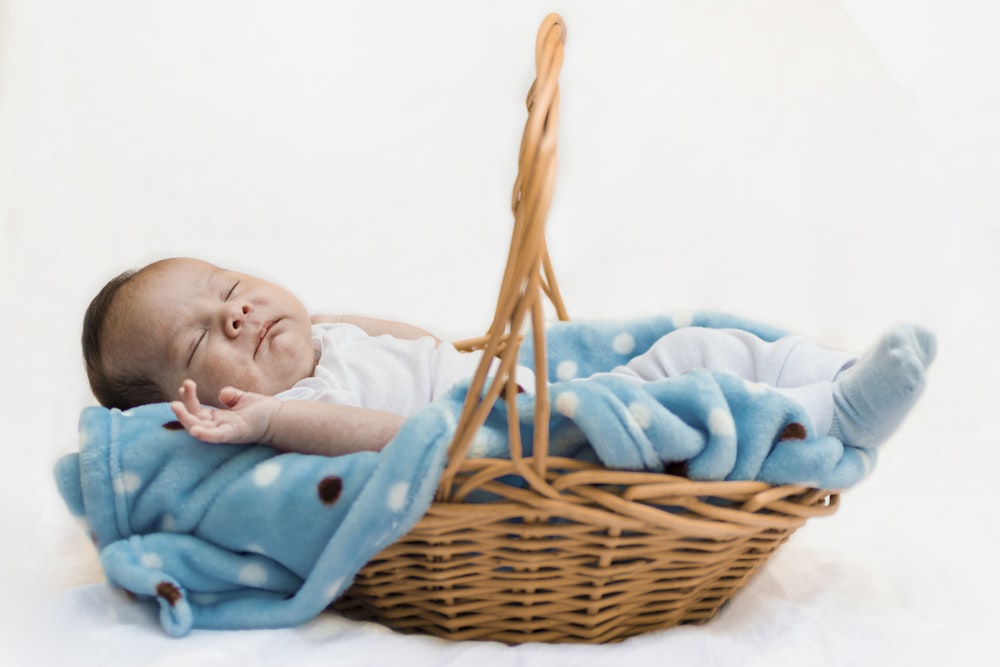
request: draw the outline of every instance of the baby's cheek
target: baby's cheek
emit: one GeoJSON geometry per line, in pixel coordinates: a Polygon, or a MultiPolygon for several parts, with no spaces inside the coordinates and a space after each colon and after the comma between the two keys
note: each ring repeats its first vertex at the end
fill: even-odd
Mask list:
{"type": "Polygon", "coordinates": [[[304,378],[311,376],[314,370],[316,361],[311,339],[304,342],[293,336],[284,336],[275,340],[274,353],[268,360],[267,371],[267,377],[271,380],[274,387],[270,394],[285,390],[304,378]]]}
{"type": "Polygon", "coordinates": [[[258,392],[260,383],[249,364],[236,362],[220,356],[205,370],[205,390],[210,392],[213,402],[217,400],[218,394],[225,386],[232,386],[245,391],[258,392]]]}
{"type": "Polygon", "coordinates": [[[228,383],[242,390],[258,393],[265,393],[266,388],[258,375],[254,372],[252,368],[241,367],[234,370],[232,375],[233,379],[228,383]]]}

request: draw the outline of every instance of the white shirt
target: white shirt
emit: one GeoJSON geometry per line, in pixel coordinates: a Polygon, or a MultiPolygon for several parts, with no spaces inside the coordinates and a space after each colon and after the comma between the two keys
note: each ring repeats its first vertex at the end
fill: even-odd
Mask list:
{"type": "Polygon", "coordinates": [[[438,343],[434,338],[403,339],[388,335],[371,336],[357,326],[347,323],[313,325],[313,345],[320,356],[313,376],[301,380],[291,388],[276,395],[281,400],[317,400],[343,405],[381,410],[406,417],[448,392],[456,383],[474,375],[482,357],[482,352],[462,353],[448,343],[438,343]]]}

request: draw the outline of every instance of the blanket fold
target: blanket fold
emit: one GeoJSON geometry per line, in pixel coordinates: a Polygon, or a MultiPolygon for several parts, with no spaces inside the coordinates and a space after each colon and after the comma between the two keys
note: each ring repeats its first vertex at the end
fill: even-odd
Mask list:
{"type": "MultiPolygon", "coordinates": [[[[162,626],[172,635],[182,636],[194,628],[286,627],[304,622],[322,611],[349,586],[356,572],[376,554],[408,531],[430,506],[468,387],[465,383],[410,418],[381,453],[359,453],[334,458],[280,453],[266,446],[211,445],[196,441],[177,425],[166,403],[124,411],[89,408],[80,416],[81,451],[59,460],[55,472],[58,487],[72,513],[86,517],[110,582],[160,605],[162,626]]],[[[709,313],[618,322],[555,323],[547,329],[552,405],[550,453],[598,462],[613,468],[660,471],[670,464],[683,463],[692,479],[755,479],[776,484],[795,483],[840,490],[861,480],[873,466],[876,452],[844,446],[839,440],[817,433],[804,410],[785,396],[740,378],[704,371],[641,385],[605,372],[646,350],[656,339],[679,326],[741,327],[771,341],[784,334],[778,329],[733,316],[709,313]]],[[[498,403],[474,442],[469,456],[508,457],[506,405],[498,403]]],[[[533,426],[533,396],[518,396],[523,442],[530,442],[533,426]]],[[[521,362],[531,366],[531,342],[521,350],[521,362]]]]}

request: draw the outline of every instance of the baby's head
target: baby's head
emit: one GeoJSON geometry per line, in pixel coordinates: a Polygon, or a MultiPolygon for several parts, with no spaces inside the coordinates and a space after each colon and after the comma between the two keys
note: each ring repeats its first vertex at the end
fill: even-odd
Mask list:
{"type": "Polygon", "coordinates": [[[178,258],[159,261],[133,272],[126,272],[109,281],[91,303],[85,314],[82,341],[87,373],[94,394],[103,406],[124,408],[176,398],[181,382],[188,377],[197,383],[201,401],[219,406],[218,393],[227,384],[244,390],[274,395],[313,373],[316,361],[311,336],[311,319],[303,304],[289,291],[264,280],[221,268],[197,259],[178,258]]]}

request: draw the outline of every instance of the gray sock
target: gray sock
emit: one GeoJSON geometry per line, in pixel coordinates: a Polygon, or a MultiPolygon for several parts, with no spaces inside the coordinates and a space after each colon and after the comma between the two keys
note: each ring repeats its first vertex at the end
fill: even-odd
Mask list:
{"type": "Polygon", "coordinates": [[[936,355],[936,339],[932,332],[916,325],[902,324],[890,328],[858,362],[838,374],[833,386],[834,412],[830,434],[849,445],[868,448],[881,444],[896,430],[922,393],[925,383],[926,371],[936,355]]]}

